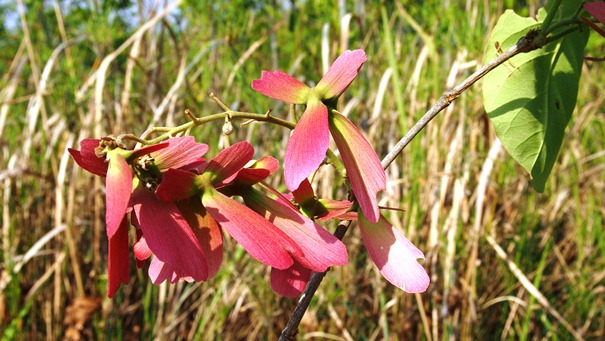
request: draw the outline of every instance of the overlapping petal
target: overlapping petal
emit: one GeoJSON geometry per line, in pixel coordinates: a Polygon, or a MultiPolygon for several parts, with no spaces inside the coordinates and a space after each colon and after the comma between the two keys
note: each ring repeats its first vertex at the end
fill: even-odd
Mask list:
{"type": "Polygon", "coordinates": [[[147,244],[154,254],[162,261],[174,267],[179,267],[183,273],[197,281],[208,279],[208,267],[201,248],[193,231],[174,203],[161,201],[151,192],[142,186],[137,186],[132,194],[133,207],[147,244]]]}
{"type": "Polygon", "coordinates": [[[347,50],[336,59],[327,72],[318,83],[315,88],[318,94],[320,94],[322,99],[331,99],[338,96],[343,93],[355,78],[364,62],[367,61],[367,57],[364,51],[360,49],[356,50],[347,50]]]}
{"type": "Polygon", "coordinates": [[[277,71],[271,72],[263,70],[261,74],[261,78],[253,81],[252,86],[253,89],[269,97],[284,101],[285,102],[297,104],[302,104],[306,103],[308,94],[310,90],[308,86],[289,75],[281,71],[277,71]]]}
{"type": "Polygon", "coordinates": [[[353,124],[344,116],[336,112],[332,112],[330,116],[330,131],[341,154],[353,192],[365,216],[372,222],[377,222],[380,216],[377,199],[377,193],[386,187],[386,176],[379,159],[371,145],[353,124]]]}
{"type": "Polygon", "coordinates": [[[284,173],[286,186],[291,191],[297,189],[301,182],[317,169],[323,161],[329,145],[328,114],[327,107],[319,101],[313,101],[307,105],[306,109],[292,134],[287,146],[284,164],[284,173]]]}
{"type": "Polygon", "coordinates": [[[322,272],[331,266],[344,265],[348,264],[348,257],[346,246],[337,238],[322,227],[300,213],[294,206],[272,199],[261,193],[255,190],[249,190],[243,197],[248,207],[258,213],[290,237],[303,251],[302,255],[295,257],[303,266],[315,271],[322,272]]]}
{"type": "Polygon", "coordinates": [[[271,288],[277,293],[283,296],[293,298],[299,296],[304,290],[312,274],[312,270],[305,267],[298,262],[295,262],[292,266],[287,269],[282,270],[274,268],[271,269],[271,288]]]}
{"type": "Polygon", "coordinates": [[[252,158],[254,154],[254,149],[247,141],[241,141],[223,150],[214,158],[210,161],[204,171],[204,174],[211,174],[211,181],[215,184],[226,180],[231,177],[236,175],[252,158]]]}
{"type": "Polygon", "coordinates": [[[266,179],[270,175],[276,171],[279,167],[279,162],[274,158],[270,156],[265,156],[255,162],[251,166],[243,168],[239,171],[234,181],[238,184],[242,186],[250,186],[260,182],[266,179]]]}
{"type": "Polygon", "coordinates": [[[195,162],[198,162],[207,151],[209,147],[205,144],[196,142],[194,136],[185,136],[183,137],[177,137],[166,140],[168,144],[167,147],[150,154],[153,158],[156,165],[160,170],[167,170],[173,168],[180,168],[195,162]]]}
{"type": "Polygon", "coordinates": [[[122,221],[127,209],[132,189],[132,173],[130,167],[118,150],[109,152],[109,165],[106,180],[106,231],[109,238],[113,237],[122,221]]]}
{"type": "Polygon", "coordinates": [[[299,255],[303,253],[298,246],[285,234],[265,219],[247,207],[239,203],[215,190],[205,191],[202,197],[202,202],[204,206],[216,221],[241,245],[254,257],[260,261],[266,264],[279,269],[285,269],[289,267],[294,263],[291,255],[299,255]]]}
{"type": "Polygon", "coordinates": [[[427,272],[417,260],[419,258],[424,259],[424,254],[387,221],[382,215],[376,224],[367,220],[361,212],[359,215],[359,224],[362,234],[363,239],[369,254],[383,276],[391,283],[397,287],[409,293],[417,293],[426,291],[430,282],[427,272]]]}
{"type": "Polygon", "coordinates": [[[157,188],[155,194],[160,200],[169,201],[183,200],[192,196],[199,192],[199,190],[196,185],[196,179],[199,176],[194,173],[179,169],[169,169],[162,177],[162,181],[157,188]]]}
{"type": "Polygon", "coordinates": [[[151,260],[148,271],[149,276],[154,284],[158,285],[167,280],[171,283],[175,283],[180,280],[184,280],[188,282],[192,282],[195,280],[193,278],[183,273],[182,270],[167,263],[161,261],[161,260],[154,256],[151,260]]]}
{"type": "Polygon", "coordinates": [[[128,229],[128,223],[126,217],[123,217],[122,221],[117,230],[112,237],[109,238],[108,247],[108,297],[112,298],[122,284],[128,284],[129,278],[128,229]]]}
{"type": "Polygon", "coordinates": [[[221,227],[202,205],[201,200],[199,196],[195,196],[185,200],[176,202],[177,206],[196,236],[199,244],[202,249],[208,268],[208,278],[214,277],[218,271],[222,262],[223,256],[222,250],[223,240],[221,227]]]}
{"type": "Polygon", "coordinates": [[[68,150],[74,160],[79,166],[88,171],[98,176],[105,177],[108,169],[108,164],[104,158],[100,158],[96,155],[95,150],[100,144],[101,140],[97,139],[85,139],[80,142],[80,151],[74,149],[68,148],[68,150]]]}

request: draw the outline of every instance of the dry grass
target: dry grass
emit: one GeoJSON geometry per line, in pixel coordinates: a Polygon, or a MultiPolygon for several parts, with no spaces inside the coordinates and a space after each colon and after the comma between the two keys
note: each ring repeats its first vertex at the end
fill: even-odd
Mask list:
{"type": "MultiPolygon", "coordinates": [[[[320,79],[323,61],[332,61],[344,47],[364,48],[370,57],[340,105],[364,131],[382,156],[446,89],[452,87],[480,65],[484,39],[504,6],[501,2],[438,2],[421,5],[413,3],[386,9],[387,20],[369,2],[353,16],[338,21],[338,8],[312,8],[311,3],[298,4],[291,16],[265,8],[251,12],[235,5],[184,5],[179,16],[169,9],[146,12],[141,2],[138,6],[137,26],[121,32],[104,21],[102,12],[88,27],[58,6],[40,8],[33,6],[20,13],[19,42],[4,43],[0,100],[0,189],[2,201],[2,223],[0,291],[0,329],[6,339],[108,338],[139,339],[276,339],[297,301],[277,297],[268,286],[269,271],[229,239],[226,243],[226,261],[217,277],[206,283],[152,286],[144,270],[133,270],[131,282],[112,300],[106,299],[106,248],[103,183],[77,167],[65,152],[83,138],[123,132],[143,133],[149,126],[184,123],[186,107],[203,116],[221,110],[205,96],[212,91],[234,109],[262,112],[273,106],[275,115],[286,114],[288,107],[255,94],[248,85],[265,69],[289,70],[309,81],[320,79]],[[36,20],[42,14],[48,22],[36,20]]],[[[301,326],[300,339],[370,340],[387,339],[597,339],[605,338],[604,284],[605,120],[603,104],[602,64],[585,65],[577,108],[546,193],[534,193],[529,176],[504,153],[483,111],[479,88],[467,92],[432,123],[387,170],[388,184],[380,204],[404,210],[385,212],[391,221],[424,251],[432,283],[426,294],[410,295],[391,287],[368,260],[355,224],[343,241],[349,246],[350,265],[330,270],[301,326]]],[[[229,142],[247,139],[256,146],[258,155],[282,156],[288,132],[268,125],[254,124],[236,130],[229,142]]],[[[323,166],[313,180],[319,194],[330,197],[344,196],[332,169],[323,166]]],[[[220,135],[221,124],[210,124],[191,132],[215,151],[227,142],[220,135]]],[[[526,6],[535,12],[535,1],[526,6]]]]}

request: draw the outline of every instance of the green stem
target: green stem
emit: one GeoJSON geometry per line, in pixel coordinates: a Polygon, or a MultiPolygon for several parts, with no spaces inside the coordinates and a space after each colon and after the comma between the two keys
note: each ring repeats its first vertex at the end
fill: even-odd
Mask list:
{"type": "Polygon", "coordinates": [[[554,35],[547,37],[547,41],[546,44],[553,42],[573,32],[578,30],[578,28],[576,27],[569,27],[569,28],[554,35]]]}
{"type": "Polygon", "coordinates": [[[148,139],[140,138],[131,134],[120,135],[118,138],[124,140],[132,140],[140,143],[144,145],[149,145],[156,144],[184,132],[190,128],[214,121],[219,120],[223,120],[224,121],[227,116],[231,119],[245,119],[255,121],[271,123],[291,129],[295,127],[295,123],[275,117],[270,115],[270,111],[264,114],[227,110],[227,111],[199,118],[194,117],[189,115],[191,120],[186,123],[173,128],[163,127],[157,127],[148,132],[148,134],[159,132],[163,133],[154,139],[148,139]]]}
{"type": "Polygon", "coordinates": [[[553,4],[550,11],[548,12],[547,16],[543,22],[541,26],[541,30],[542,32],[546,32],[550,29],[550,25],[554,19],[555,14],[557,13],[558,9],[560,6],[561,0],[554,0],[553,4]]]}
{"type": "Polygon", "coordinates": [[[543,31],[545,35],[546,35],[550,34],[563,27],[570,26],[575,26],[583,23],[581,19],[580,20],[578,16],[573,16],[566,19],[557,22],[548,28],[547,31],[543,31]]]}

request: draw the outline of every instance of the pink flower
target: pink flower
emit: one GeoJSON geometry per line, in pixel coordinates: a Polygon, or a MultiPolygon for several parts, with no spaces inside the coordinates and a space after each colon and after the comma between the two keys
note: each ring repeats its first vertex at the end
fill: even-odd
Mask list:
{"type": "MultiPolygon", "coordinates": [[[[128,221],[126,215],[131,209],[135,215],[131,218],[140,228],[150,249],[159,261],[166,264],[178,278],[190,278],[201,281],[208,277],[208,267],[201,247],[198,242],[197,237],[174,203],[158,200],[153,191],[160,180],[162,173],[172,167],[178,168],[198,162],[208,149],[207,145],[196,143],[193,137],[171,138],[163,143],[131,151],[123,149],[115,139],[106,138],[102,140],[86,139],[81,142],[81,151],[69,150],[76,163],[87,170],[106,179],[106,225],[109,242],[108,269],[109,275],[108,297],[114,296],[121,283],[128,283],[128,221]]],[[[153,273],[158,267],[150,267],[151,278],[160,276],[153,273]]]]}
{"type": "Polygon", "coordinates": [[[293,257],[302,257],[303,251],[290,237],[264,218],[246,206],[234,200],[217,190],[217,188],[223,186],[236,176],[238,172],[252,157],[254,152],[252,146],[246,142],[240,142],[222,151],[208,163],[202,173],[198,175],[192,172],[176,169],[172,169],[164,174],[162,182],[158,187],[156,193],[160,199],[168,201],[181,200],[196,196],[201,197],[201,203],[210,216],[253,256],[260,261],[278,269],[286,269],[294,263],[293,257]]]}
{"type": "Polygon", "coordinates": [[[286,269],[273,268],[271,274],[271,287],[278,293],[287,297],[295,297],[301,294],[310,278],[312,271],[322,272],[327,270],[330,266],[340,266],[348,264],[348,256],[345,245],[337,238],[322,227],[302,214],[276,190],[264,185],[269,192],[275,195],[278,199],[273,199],[262,192],[255,189],[251,186],[263,180],[278,169],[278,161],[271,157],[264,157],[250,166],[240,170],[235,178],[225,187],[220,190],[230,194],[239,195],[243,198],[246,205],[269,221],[279,229],[288,235],[304,252],[300,255],[293,255],[294,261],[293,265],[286,269]]]}
{"type": "Polygon", "coordinates": [[[132,183],[133,177],[129,162],[133,162],[137,158],[168,146],[167,142],[145,147],[132,151],[123,149],[118,146],[119,143],[113,138],[107,137],[101,140],[97,139],[85,139],[80,142],[81,150],[68,149],[74,160],[79,166],[92,173],[106,179],[106,228],[108,237],[111,238],[116,232],[123,218],[126,213],[132,187],[132,183]]]}
{"type": "Polygon", "coordinates": [[[329,137],[331,133],[342,156],[352,189],[364,213],[370,221],[376,222],[380,217],[376,194],[385,188],[386,177],[376,153],[366,139],[348,119],[339,113],[329,109],[334,104],[334,100],[343,93],[357,75],[358,71],[367,58],[363,50],[346,51],[338,57],[325,75],[314,88],[310,88],[300,81],[281,71],[268,72],[263,70],[261,78],[252,82],[252,88],[267,96],[294,104],[306,104],[306,108],[297,125],[287,146],[284,168],[286,187],[292,191],[298,188],[301,182],[317,169],[324,159],[329,145],[329,137]]]}

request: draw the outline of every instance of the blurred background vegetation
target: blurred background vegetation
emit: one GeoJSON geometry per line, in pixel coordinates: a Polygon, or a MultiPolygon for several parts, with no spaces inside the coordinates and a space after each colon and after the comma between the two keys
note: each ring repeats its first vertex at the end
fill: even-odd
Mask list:
{"type": "MultiPolygon", "coordinates": [[[[48,1],[0,1],[0,187],[2,238],[0,244],[0,331],[3,339],[276,339],[297,301],[276,296],[269,287],[269,269],[248,256],[234,241],[227,239],[224,265],[216,278],[204,283],[153,286],[144,269],[132,268],[131,284],[123,287],[113,300],[107,299],[106,240],[102,181],[77,167],[65,151],[84,138],[131,132],[139,135],[152,125],[169,126],[186,122],[185,108],[201,116],[223,111],[207,97],[212,91],[231,108],[261,113],[272,107],[276,116],[286,115],[289,107],[252,91],[249,84],[265,70],[285,70],[309,84],[320,79],[327,67],[344,49],[364,48],[369,59],[341,101],[341,110],[363,129],[381,158],[440,95],[480,67],[488,35],[502,11],[511,8],[524,15],[534,15],[542,1],[481,1],[255,0],[213,1],[116,0],[48,1]]],[[[433,280],[427,293],[412,295],[396,289],[382,278],[366,254],[355,224],[343,240],[349,247],[350,265],[329,271],[301,325],[298,339],[324,338],[337,340],[540,339],[605,339],[605,232],[603,228],[605,208],[605,128],[603,64],[587,62],[584,66],[577,107],[545,194],[533,191],[530,177],[500,148],[483,109],[479,85],[472,88],[428,126],[387,170],[388,184],[380,203],[400,210],[383,211],[426,255],[424,264],[433,280]]],[[[221,121],[194,129],[192,135],[211,146],[210,157],[226,144],[246,139],[256,147],[257,155],[283,157],[288,131],[259,123],[236,128],[228,142],[221,134],[221,121]]],[[[346,193],[331,168],[322,166],[313,182],[320,196],[344,198],[346,193]]],[[[592,37],[586,54],[603,57],[603,41],[592,37]]],[[[278,186],[280,173],[271,180],[278,186]]]]}

